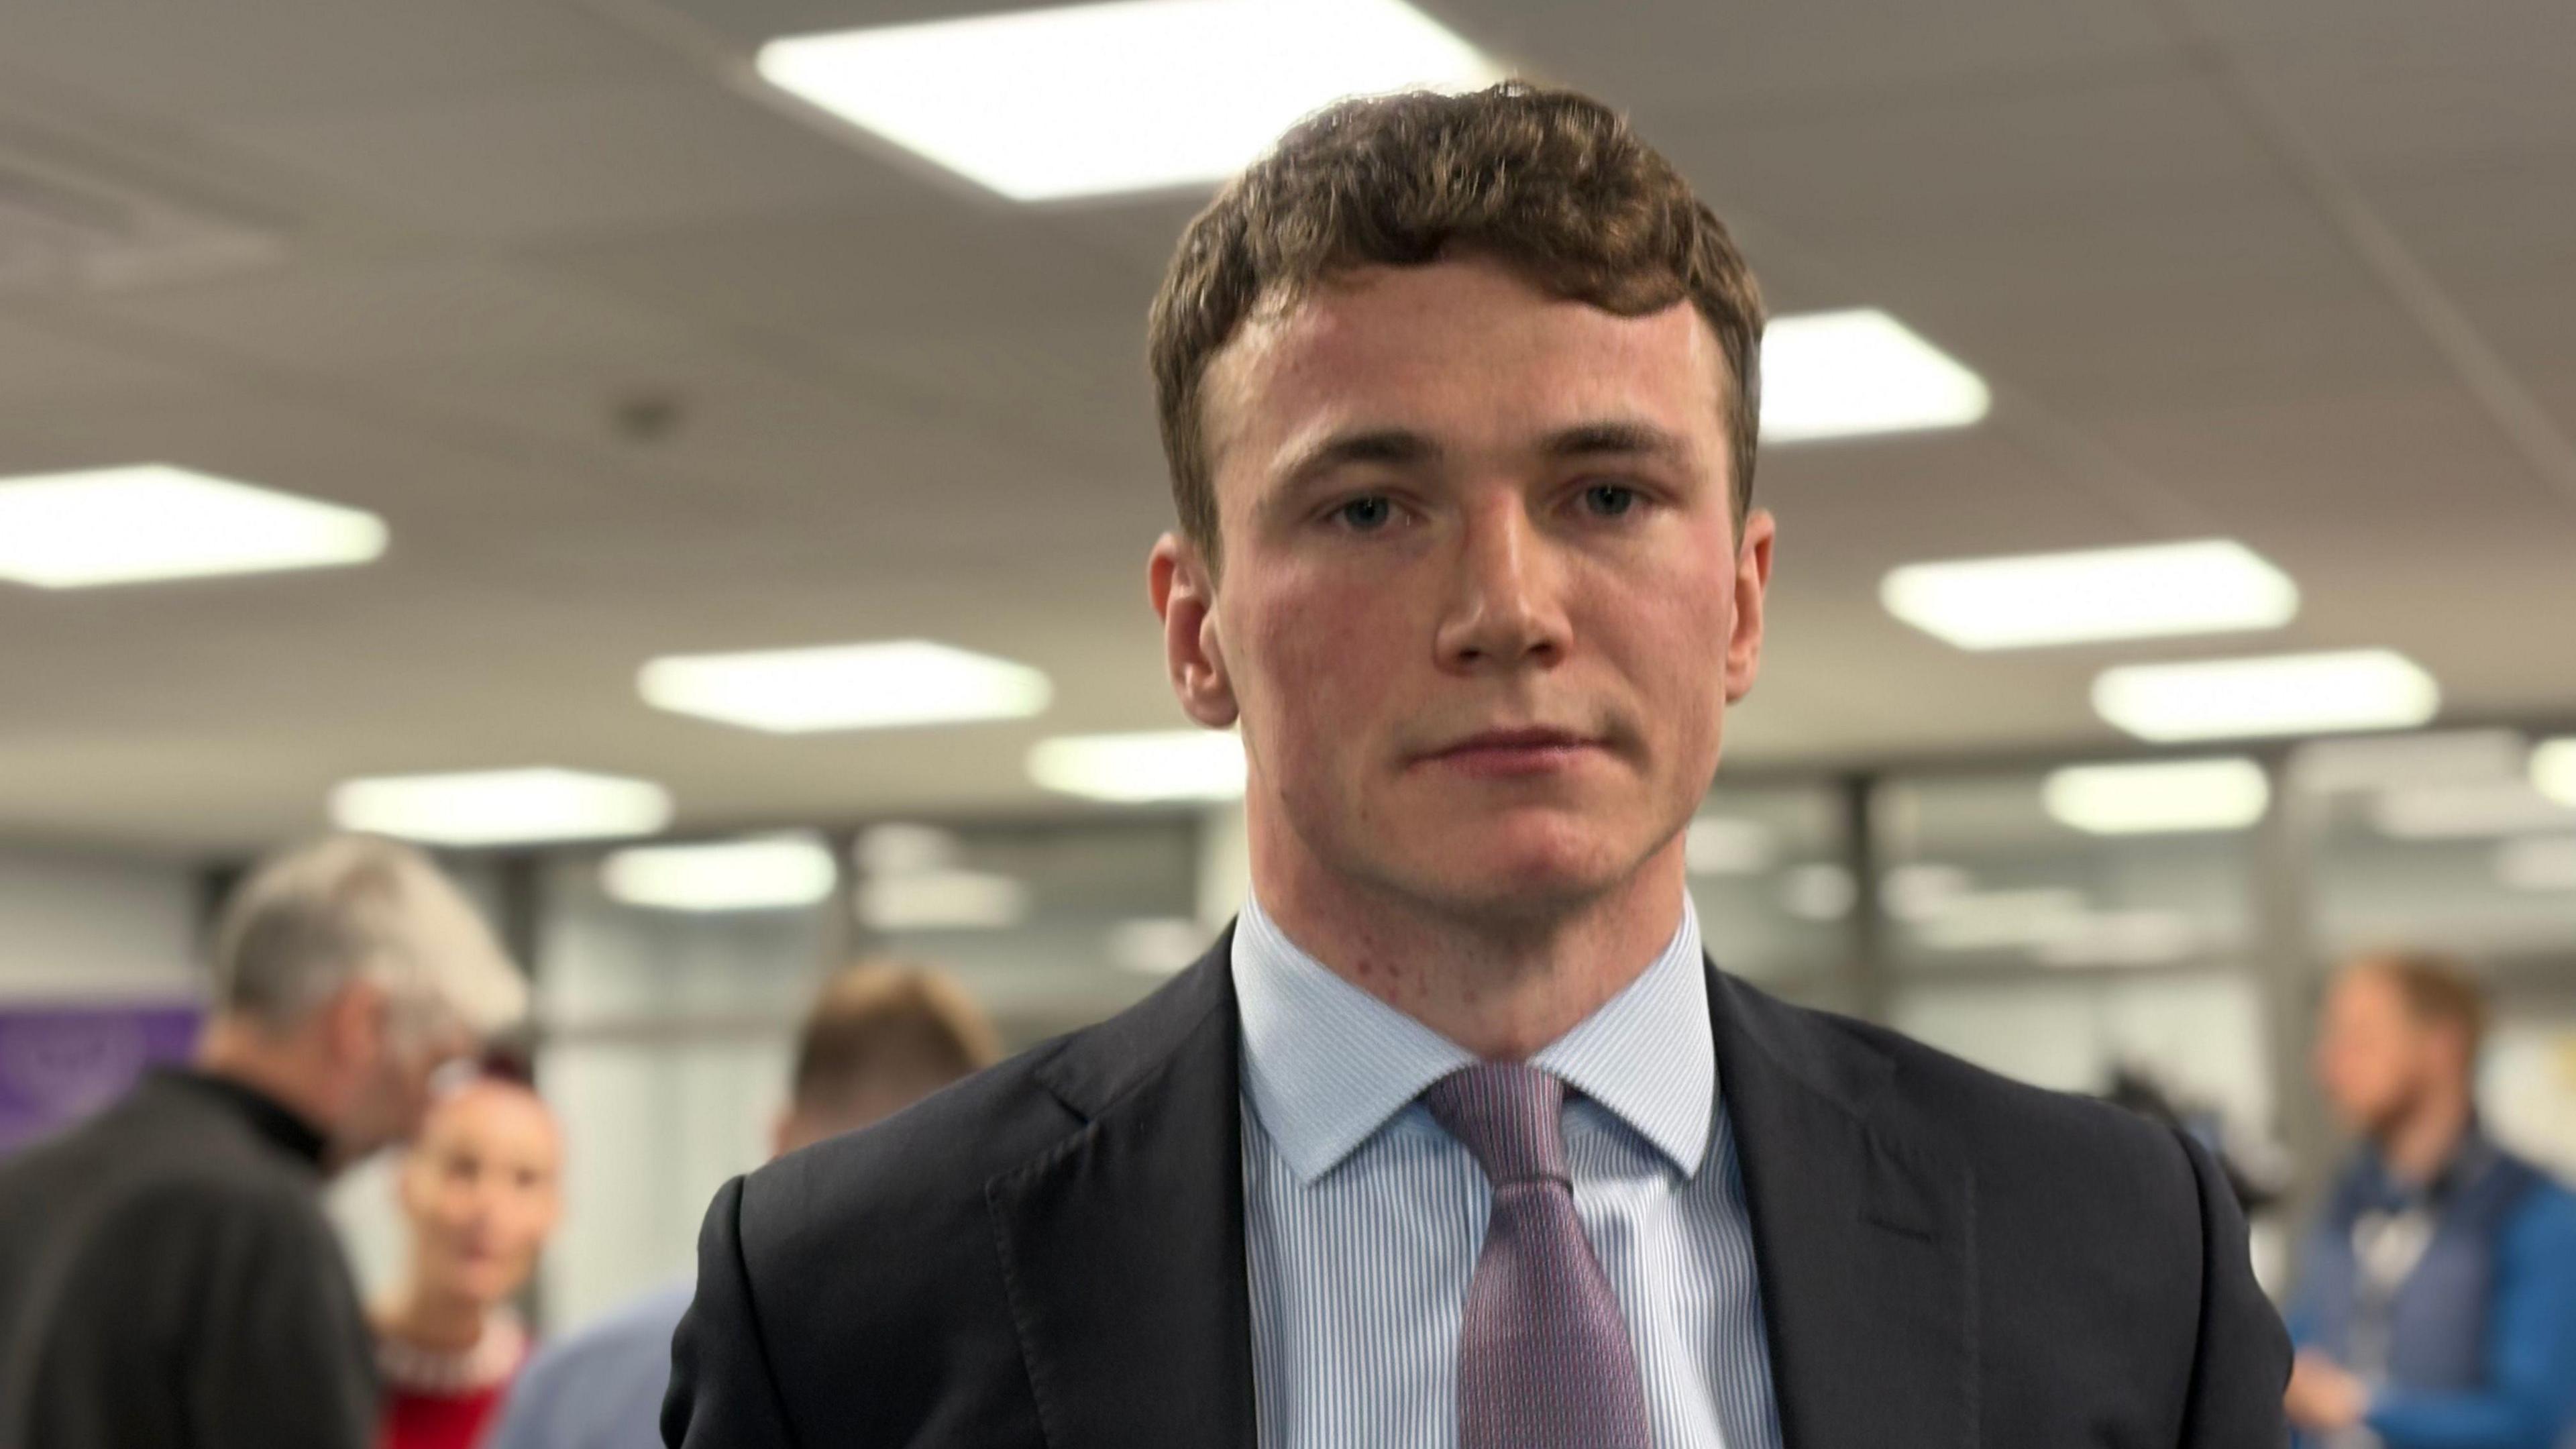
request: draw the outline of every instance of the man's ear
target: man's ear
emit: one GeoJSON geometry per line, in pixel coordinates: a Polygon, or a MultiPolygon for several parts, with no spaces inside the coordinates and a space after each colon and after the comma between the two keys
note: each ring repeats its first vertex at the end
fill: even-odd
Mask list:
{"type": "Polygon", "coordinates": [[[1217,626],[1213,575],[1198,545],[1175,533],[1165,533],[1154,546],[1148,563],[1150,600],[1163,626],[1168,678],[1186,714],[1197,723],[1216,730],[1233,726],[1239,711],[1217,626]]]}
{"type": "Polygon", "coordinates": [[[1776,531],[1776,519],[1765,510],[1752,510],[1744,520],[1733,582],[1734,619],[1725,659],[1725,692],[1729,704],[1742,700],[1754,685],[1760,663],[1765,625],[1765,609],[1776,531]]]}

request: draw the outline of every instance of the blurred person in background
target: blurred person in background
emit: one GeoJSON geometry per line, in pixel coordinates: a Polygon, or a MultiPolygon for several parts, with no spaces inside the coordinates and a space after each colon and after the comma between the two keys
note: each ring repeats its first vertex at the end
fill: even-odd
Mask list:
{"type": "Polygon", "coordinates": [[[554,1117],[516,1064],[497,1060],[448,1083],[400,1165],[396,1192],[413,1244],[407,1273],[396,1294],[376,1307],[377,1360],[385,1390],[383,1449],[472,1449],[527,1355],[530,1337],[511,1303],[532,1275],[540,1250],[559,1218],[562,1144],[554,1117]]]}
{"type": "Polygon", "coordinates": [[[778,1161],[719,1192],[701,1235],[697,1296],[677,1333],[666,1435],[680,1449],[779,1449],[799,1444],[1422,1446],[1438,1449],[2278,1443],[2289,1346],[2251,1274],[2243,1222],[2215,1163],[2184,1136],[2109,1106],[2008,1083],[1887,1031],[1787,1005],[1711,965],[1688,897],[1683,834],[1717,773],[1726,718],[1758,675],[1775,524],[1752,500],[1763,305],[1743,255],[1672,164],[1592,98],[1516,82],[1462,95],[1409,92],[1335,104],[1292,129],[1189,224],[1153,305],[1148,335],[1179,526],[1149,550],[1147,582],[1177,703],[1201,727],[1241,730],[1251,894],[1232,930],[1143,1004],[1005,1064],[887,1124],[778,1161]]]}
{"type": "Polygon", "coordinates": [[[2482,990],[2464,967],[2434,955],[2392,954],[2363,957],[2340,973],[2326,997],[2315,1072],[2332,1106],[2363,1142],[2301,1250],[2298,1284],[2289,1317],[2298,1352],[2286,1407],[2306,1446],[2384,1445],[2389,1449],[2553,1449],[2576,1425],[2576,1196],[2483,1134],[2474,1100],[2476,1065],[2488,1013],[2482,990]]]}
{"type": "Polygon", "coordinates": [[[320,1190],[334,1172],[415,1133],[430,1105],[433,1074],[521,1015],[525,985],[472,905],[420,852],[382,839],[339,836],[295,850],[266,863],[229,899],[213,943],[210,1012],[191,1071],[157,1073],[100,1116],[0,1168],[0,1447],[27,1449],[367,1449],[380,1427],[373,1345],[345,1255],[321,1209],[320,1190]]]}
{"type": "MultiPolygon", "coordinates": [[[[999,1059],[999,1039],[970,995],[943,973],[907,964],[863,962],[845,969],[821,989],[799,1032],[789,1102],[773,1126],[771,1148],[781,1155],[874,1123],[999,1059]]],[[[692,1295],[683,1283],[649,1295],[587,1330],[554,1343],[538,1356],[514,1388],[488,1449],[656,1449],[663,1443],[657,1422],[671,1370],[670,1339],[692,1295]]]]}

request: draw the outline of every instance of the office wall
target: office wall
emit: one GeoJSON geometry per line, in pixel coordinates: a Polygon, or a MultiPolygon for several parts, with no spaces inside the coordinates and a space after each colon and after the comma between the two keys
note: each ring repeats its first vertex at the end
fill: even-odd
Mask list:
{"type": "Polygon", "coordinates": [[[193,871],[182,865],[125,860],[105,855],[0,847],[0,1002],[69,1002],[152,999],[193,1000],[199,985],[195,946],[196,885],[193,871]]]}

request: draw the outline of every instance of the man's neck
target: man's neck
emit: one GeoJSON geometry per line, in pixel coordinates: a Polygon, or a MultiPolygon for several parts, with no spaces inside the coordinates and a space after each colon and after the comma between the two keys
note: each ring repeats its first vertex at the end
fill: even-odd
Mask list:
{"type": "Polygon", "coordinates": [[[2468,1136],[2474,1115],[2467,1090],[2432,1092],[2377,1137],[2377,1145],[2383,1162],[2394,1176],[2418,1187],[2429,1185],[2447,1169],[2468,1136]]]}
{"type": "Polygon", "coordinates": [[[1678,928],[1686,905],[1680,853],[1667,850],[1613,889],[1553,912],[1446,910],[1330,876],[1309,862],[1254,861],[1255,893],[1264,911],[1288,938],[1331,971],[1483,1059],[1523,1061],[1559,1038],[1636,980],[1657,958],[1678,928]]]}
{"type": "Polygon", "coordinates": [[[303,1043],[262,1030],[255,1023],[221,1014],[208,1022],[200,1037],[193,1063],[197,1070],[253,1090],[296,1115],[315,1131],[329,1133],[337,1104],[326,1080],[327,1073],[311,1060],[312,1054],[303,1043]]]}

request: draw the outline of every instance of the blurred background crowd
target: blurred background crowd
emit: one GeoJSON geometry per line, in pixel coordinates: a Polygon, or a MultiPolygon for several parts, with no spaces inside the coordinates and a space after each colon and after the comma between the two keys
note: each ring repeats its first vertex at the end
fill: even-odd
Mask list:
{"type": "MultiPolygon", "coordinates": [[[[0,1184],[0,1224],[63,1216],[10,1168],[173,1063],[302,1057],[288,1101],[325,1101],[332,1245],[354,1264],[398,1444],[463,1445],[488,1432],[533,1343],[668,1335],[708,1197],[727,1176],[1137,1000],[1201,953],[1242,899],[1241,754],[1228,736],[1185,732],[1161,676],[1141,563],[1170,512],[1142,360],[1145,307],[1183,221],[1286,120],[1339,93],[1534,73],[1625,108],[1731,224],[1770,296],[1762,492],[1782,524],[1766,671],[1688,842],[1699,921],[1718,963],[1788,998],[1881,1021],[2003,1074],[2181,1119],[2224,1154],[2253,1220],[2256,1267],[2311,1349],[2292,1406],[2328,1427],[2351,1377],[2459,1393],[2576,1363],[2576,1271],[2516,1213],[2576,1164],[2576,19],[2560,0],[2433,8],[2390,0],[1643,0],[1604,8],[1521,0],[1167,0],[996,17],[952,0],[233,0],[220,6],[41,0],[0,10],[0,1184]],[[421,1023],[365,1049],[321,1018],[363,984],[421,1023]]],[[[507,1445],[594,1443],[575,1422],[616,1394],[568,1366],[527,1394],[507,1445]]],[[[2385,1443],[2550,1444],[2540,1390],[2485,1421],[2377,1424],[2385,1443]]],[[[46,1266],[0,1244],[0,1301],[46,1266]]]]}

